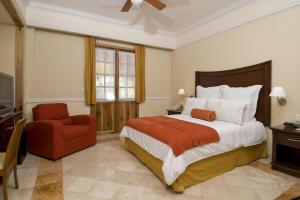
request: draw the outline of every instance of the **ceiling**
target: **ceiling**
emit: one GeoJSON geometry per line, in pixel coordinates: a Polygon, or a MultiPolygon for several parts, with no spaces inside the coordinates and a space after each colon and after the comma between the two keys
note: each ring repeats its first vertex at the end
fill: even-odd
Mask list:
{"type": "MultiPolygon", "coordinates": [[[[39,2],[74,10],[81,11],[91,14],[93,14],[104,17],[107,21],[112,22],[125,24],[133,26],[133,22],[136,22],[134,26],[141,27],[146,31],[155,33],[159,31],[174,34],[179,34],[187,31],[199,24],[203,23],[212,18],[229,11],[238,6],[246,3],[252,0],[162,0],[168,7],[162,11],[159,11],[151,6],[147,3],[144,3],[142,7],[142,16],[137,19],[137,9],[133,9],[126,13],[121,13],[120,11],[126,0],[34,0],[35,2],[39,2]]],[[[28,4],[30,0],[22,0],[27,4],[28,4]]]]}
{"type": "Polygon", "coordinates": [[[3,5],[1,1],[0,2],[0,24],[14,24],[14,22],[10,15],[7,11],[3,5]]]}

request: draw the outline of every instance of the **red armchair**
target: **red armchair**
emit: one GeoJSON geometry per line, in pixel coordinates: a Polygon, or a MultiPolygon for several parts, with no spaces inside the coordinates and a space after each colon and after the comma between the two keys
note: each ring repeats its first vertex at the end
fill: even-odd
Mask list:
{"type": "Polygon", "coordinates": [[[96,120],[94,116],[87,115],[69,116],[66,104],[60,103],[56,103],[54,104],[42,104],[38,105],[32,109],[33,113],[33,122],[29,124],[27,128],[28,136],[28,151],[33,154],[37,155],[54,160],[88,147],[96,144],[96,120]]]}

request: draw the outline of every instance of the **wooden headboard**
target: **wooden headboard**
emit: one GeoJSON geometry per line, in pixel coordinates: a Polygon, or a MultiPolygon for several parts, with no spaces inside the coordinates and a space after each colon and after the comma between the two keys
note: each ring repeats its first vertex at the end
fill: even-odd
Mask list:
{"type": "Polygon", "coordinates": [[[223,71],[206,72],[196,71],[195,84],[196,88],[199,84],[204,87],[208,87],[220,85],[224,84],[228,85],[232,87],[245,87],[258,84],[263,86],[260,92],[258,102],[256,115],[255,116],[257,120],[261,122],[266,126],[270,126],[271,120],[271,100],[269,96],[271,89],[271,72],[272,64],[271,60],[266,62],[246,67],[235,69],[223,71]]]}

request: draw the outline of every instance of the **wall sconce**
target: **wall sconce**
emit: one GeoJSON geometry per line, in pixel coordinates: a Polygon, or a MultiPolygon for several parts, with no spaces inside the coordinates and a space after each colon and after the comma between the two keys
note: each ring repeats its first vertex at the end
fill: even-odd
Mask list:
{"type": "Polygon", "coordinates": [[[280,105],[285,105],[287,100],[286,99],[287,95],[283,87],[273,87],[273,88],[269,96],[272,97],[277,97],[277,100],[280,105]]]}
{"type": "Polygon", "coordinates": [[[179,89],[178,94],[178,95],[183,96],[185,96],[185,90],[183,89],[179,89]]]}

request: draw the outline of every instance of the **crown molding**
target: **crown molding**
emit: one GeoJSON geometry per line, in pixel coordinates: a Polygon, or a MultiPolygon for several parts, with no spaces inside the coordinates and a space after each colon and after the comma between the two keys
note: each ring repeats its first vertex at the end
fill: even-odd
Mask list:
{"type": "MultiPolygon", "coordinates": [[[[76,16],[93,20],[95,20],[106,23],[109,23],[121,26],[128,28],[129,25],[131,27],[130,28],[142,31],[145,29],[142,25],[132,25],[129,23],[125,21],[115,19],[87,12],[63,7],[41,2],[35,1],[34,0],[30,2],[29,7],[34,8],[42,9],[56,12],[65,14],[71,16],[76,16]]],[[[159,30],[155,33],[162,35],[169,36],[176,36],[176,33],[171,32],[169,31],[165,31],[159,30]]]]}
{"type": "MultiPolygon", "coordinates": [[[[228,21],[228,23],[225,23],[218,27],[214,30],[208,30],[201,32],[197,32],[197,28],[201,28],[208,23],[205,23],[183,34],[176,37],[177,41],[176,46],[176,48],[180,48],[201,40],[208,38],[226,31],[252,22],[257,20],[277,13],[296,6],[300,5],[300,0],[286,0],[281,2],[281,4],[269,7],[263,11],[257,14],[252,15],[252,16],[241,19],[238,20],[234,22],[228,21]],[[190,35],[197,35],[193,39],[190,35]]],[[[225,17],[226,14],[221,15],[225,17]]],[[[260,0],[256,0],[257,3],[260,0]]],[[[218,18],[219,17],[215,18],[217,20],[218,18]]]]}
{"type": "Polygon", "coordinates": [[[256,5],[259,9],[259,4],[263,4],[267,1],[259,0],[241,0],[230,6],[178,32],[164,31],[157,31],[157,33],[152,35],[144,31],[142,25],[128,25],[128,22],[113,19],[82,11],[62,7],[35,1],[31,1],[27,8],[26,19],[28,25],[34,27],[46,28],[92,36],[103,38],[142,44],[157,47],[169,49],[174,49],[182,47],[200,40],[202,40],[215,35],[242,25],[276,13],[300,4],[300,0],[276,0],[268,2],[259,12],[251,13],[251,6],[256,5]],[[248,16],[239,18],[239,14],[236,14],[236,20],[228,20],[213,26],[215,27],[206,29],[206,27],[212,24],[216,21],[224,19],[228,16],[239,12],[242,8],[248,16]],[[74,24],[75,22],[79,24],[74,24]]]}
{"type": "Polygon", "coordinates": [[[247,4],[252,2],[254,0],[240,0],[240,1],[230,6],[225,8],[218,12],[207,17],[206,18],[187,27],[182,30],[181,30],[176,33],[175,33],[177,37],[182,35],[193,30],[194,29],[208,23],[213,20],[219,17],[221,17],[236,9],[237,9],[247,4]]]}

